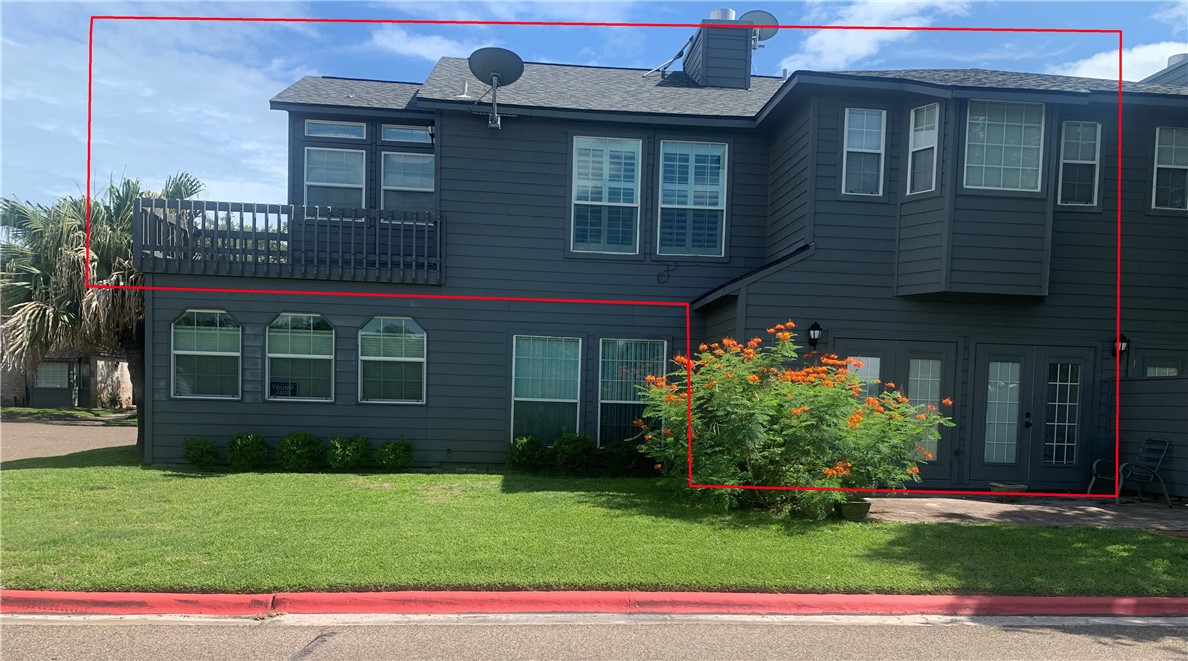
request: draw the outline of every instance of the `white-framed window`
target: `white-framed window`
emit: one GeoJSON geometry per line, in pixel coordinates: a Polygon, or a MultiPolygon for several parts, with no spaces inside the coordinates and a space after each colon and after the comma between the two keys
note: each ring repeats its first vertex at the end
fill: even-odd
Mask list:
{"type": "Polygon", "coordinates": [[[1059,177],[1059,194],[1058,203],[1063,205],[1095,206],[1097,201],[1098,168],[1100,149],[1100,124],[1095,122],[1073,121],[1064,121],[1062,125],[1061,152],[1061,165],[1059,177]]]}
{"type": "Polygon", "coordinates": [[[432,143],[433,140],[431,127],[425,126],[395,125],[382,125],[381,136],[382,141],[399,142],[424,143],[432,143]]]}
{"type": "Polygon", "coordinates": [[[725,215],[727,183],[727,145],[723,143],[676,141],[661,141],[660,172],[659,220],[657,236],[657,255],[723,256],[724,252],[725,215]]]}
{"type": "Polygon", "coordinates": [[[854,355],[849,357],[862,363],[862,367],[851,370],[858,378],[862,385],[862,398],[876,396],[878,396],[882,391],[881,387],[875,382],[880,379],[881,357],[875,356],[866,356],[854,355]]]}
{"type": "Polygon", "coordinates": [[[1153,207],[1163,209],[1188,210],[1188,128],[1157,127],[1156,132],[1155,169],[1153,188],[1153,207]]]}
{"type": "Polygon", "coordinates": [[[173,398],[238,399],[241,394],[241,360],[242,332],[240,323],[223,310],[189,309],[172,322],[171,333],[171,393],[173,398]]]}
{"type": "Polygon", "coordinates": [[[1174,377],[1179,375],[1179,371],[1178,366],[1164,365],[1149,365],[1145,367],[1145,377],[1174,377]]]}
{"type": "Polygon", "coordinates": [[[426,349],[427,337],[423,328],[413,319],[404,317],[374,317],[359,331],[359,401],[373,403],[395,403],[424,404],[426,399],[426,349]]]}
{"type": "MultiPolygon", "coordinates": [[[[930,404],[936,406],[941,405],[941,397],[940,392],[943,367],[943,362],[937,358],[909,358],[909,367],[908,380],[904,394],[917,404],[930,404]]],[[[917,461],[935,461],[939,455],[939,439],[920,438],[919,445],[930,455],[931,459],[921,454],[917,457],[917,461]]]]}
{"type": "Polygon", "coordinates": [[[305,120],[305,135],[309,137],[349,139],[357,139],[361,140],[366,138],[366,123],[344,122],[321,120],[305,120]]]}
{"type": "Polygon", "coordinates": [[[382,193],[381,208],[388,210],[432,210],[434,201],[435,158],[432,154],[395,152],[382,152],[382,193]]]}
{"type": "Polygon", "coordinates": [[[68,384],[69,364],[60,362],[42,362],[36,369],[34,381],[34,387],[39,388],[67,388],[68,384]]]}
{"type": "Polygon", "coordinates": [[[334,328],[319,314],[281,313],[268,325],[266,338],[267,368],[267,385],[266,399],[271,400],[332,401],[334,394],[334,328]]]}
{"type": "Polygon", "coordinates": [[[305,206],[328,206],[336,208],[363,208],[365,196],[365,151],[340,149],[305,147],[305,206]]]}
{"type": "Polygon", "coordinates": [[[937,162],[940,107],[938,102],[912,109],[910,116],[908,194],[920,193],[936,190],[936,170],[937,162]]]}
{"type": "Polygon", "coordinates": [[[535,436],[549,445],[563,432],[576,432],[580,427],[580,374],[581,338],[515,335],[513,339],[512,437],[535,436]]]}
{"type": "Polygon", "coordinates": [[[635,436],[638,432],[632,421],[642,418],[645,405],[644,396],[639,387],[644,385],[647,375],[664,376],[666,369],[667,342],[662,340],[602,339],[600,343],[600,362],[599,425],[598,442],[600,447],[635,436]]]}
{"type": "Polygon", "coordinates": [[[964,187],[971,188],[1028,191],[1040,191],[1044,122],[1044,104],[971,100],[968,106],[968,115],[965,154],[964,187]]]}
{"type": "Polygon", "coordinates": [[[592,137],[576,136],[573,145],[573,184],[571,250],[577,252],[638,254],[640,169],[642,141],[637,139],[592,137]]]}
{"type": "Polygon", "coordinates": [[[847,194],[879,196],[883,191],[884,143],[886,111],[877,109],[846,108],[844,126],[844,153],[842,177],[842,191],[847,194]]]}

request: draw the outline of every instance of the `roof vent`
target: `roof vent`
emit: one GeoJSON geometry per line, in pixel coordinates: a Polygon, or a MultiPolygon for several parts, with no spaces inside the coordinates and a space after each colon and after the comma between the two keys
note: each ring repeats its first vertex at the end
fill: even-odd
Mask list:
{"type": "Polygon", "coordinates": [[[709,18],[712,20],[724,20],[731,21],[735,20],[735,10],[728,8],[719,8],[711,11],[709,18]]]}
{"type": "Polygon", "coordinates": [[[1187,60],[1188,60],[1188,53],[1180,53],[1171,56],[1168,58],[1167,67],[1169,68],[1187,60]]]}

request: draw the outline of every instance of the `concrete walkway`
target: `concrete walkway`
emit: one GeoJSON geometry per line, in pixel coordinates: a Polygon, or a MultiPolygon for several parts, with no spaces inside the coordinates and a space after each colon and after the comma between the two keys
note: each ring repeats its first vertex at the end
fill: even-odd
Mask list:
{"type": "MultiPolygon", "coordinates": [[[[2,419],[4,414],[0,411],[0,462],[31,458],[59,456],[88,450],[136,444],[137,426],[123,426],[106,424],[103,419],[70,421],[34,421],[2,419]]],[[[127,416],[114,416],[112,420],[127,416]]]]}
{"type": "Polygon", "coordinates": [[[1112,499],[1089,499],[1029,497],[1014,503],[1001,502],[993,498],[959,497],[936,498],[926,497],[905,497],[873,498],[868,520],[919,523],[949,522],[954,523],[1003,523],[1029,525],[1106,527],[1188,532],[1188,504],[1172,500],[1174,507],[1169,508],[1160,496],[1158,501],[1146,500],[1140,503],[1132,496],[1123,498],[1121,504],[1115,504],[1112,499]]]}

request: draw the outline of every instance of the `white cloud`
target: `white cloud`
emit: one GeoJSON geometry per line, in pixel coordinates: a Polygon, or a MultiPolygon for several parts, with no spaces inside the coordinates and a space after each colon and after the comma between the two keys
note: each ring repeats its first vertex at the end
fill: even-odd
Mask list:
{"type": "Polygon", "coordinates": [[[1152,15],[1154,19],[1168,24],[1172,26],[1173,34],[1177,35],[1188,30],[1188,3],[1183,0],[1174,0],[1163,5],[1159,11],[1152,15]]]}
{"type": "Polygon", "coordinates": [[[496,44],[494,40],[472,41],[457,40],[438,35],[416,34],[402,26],[390,25],[374,30],[370,45],[400,55],[419,58],[434,62],[443,56],[456,57],[467,57],[476,49],[496,44]]]}
{"type": "MultiPolygon", "coordinates": [[[[1184,52],[1188,47],[1184,42],[1165,41],[1124,48],[1122,55],[1122,79],[1129,81],[1138,81],[1166,67],[1168,57],[1174,54],[1184,52]]],[[[1102,52],[1080,60],[1050,66],[1046,72],[1055,74],[1117,80],[1118,74],[1118,49],[1102,52]]]]}
{"type": "Polygon", "coordinates": [[[451,0],[441,0],[433,2],[398,2],[384,5],[385,8],[396,8],[412,19],[469,21],[552,21],[575,22],[628,22],[631,11],[638,2],[618,0],[590,0],[583,2],[558,2],[550,0],[485,0],[480,2],[451,0]]]}

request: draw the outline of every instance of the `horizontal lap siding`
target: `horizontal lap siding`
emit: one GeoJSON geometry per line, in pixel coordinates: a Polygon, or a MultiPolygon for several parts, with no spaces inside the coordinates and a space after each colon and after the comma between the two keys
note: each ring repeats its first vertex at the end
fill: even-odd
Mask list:
{"type": "Polygon", "coordinates": [[[811,181],[812,114],[810,104],[805,100],[796,107],[773,137],[770,152],[770,174],[768,212],[767,259],[772,261],[785,256],[811,240],[809,236],[811,181]]]}
{"type": "MultiPolygon", "coordinates": [[[[1123,462],[1132,460],[1141,445],[1148,438],[1170,441],[1171,445],[1159,471],[1173,496],[1188,497],[1188,377],[1149,379],[1126,379],[1121,382],[1120,451],[1123,462]]],[[[1146,494],[1157,493],[1158,484],[1144,485],[1146,494]]]]}

